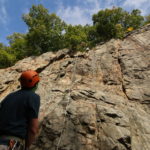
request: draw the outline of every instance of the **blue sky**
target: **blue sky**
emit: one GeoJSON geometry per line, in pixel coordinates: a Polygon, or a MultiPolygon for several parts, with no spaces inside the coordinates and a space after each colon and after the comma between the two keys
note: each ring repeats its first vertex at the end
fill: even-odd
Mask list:
{"type": "Polygon", "coordinates": [[[150,14],[150,0],[0,0],[0,42],[7,44],[8,42],[6,38],[7,36],[12,34],[15,32],[26,33],[28,30],[26,25],[23,21],[22,18],[22,14],[30,12],[29,11],[29,10],[33,4],[42,4],[48,9],[50,13],[56,13],[62,19],[66,22],[73,25],[80,24],[84,25],[87,24],[92,24],[92,15],[102,9],[108,8],[112,8],[112,6],[118,6],[122,7],[126,10],[129,11],[133,9],[137,8],[141,10],[143,15],[145,15],[150,14]]]}

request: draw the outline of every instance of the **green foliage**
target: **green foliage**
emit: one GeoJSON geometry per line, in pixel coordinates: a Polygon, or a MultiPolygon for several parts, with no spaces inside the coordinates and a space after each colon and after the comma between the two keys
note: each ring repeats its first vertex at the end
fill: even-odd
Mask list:
{"type": "Polygon", "coordinates": [[[124,35],[124,29],[122,25],[120,24],[116,24],[115,28],[116,30],[116,34],[117,32],[116,37],[116,38],[120,38],[121,39],[124,35]]]}
{"type": "Polygon", "coordinates": [[[132,10],[132,11],[129,15],[129,12],[127,16],[125,16],[125,24],[124,22],[126,29],[128,28],[131,27],[134,29],[137,29],[138,28],[144,24],[144,18],[145,17],[141,16],[141,11],[137,9],[136,9],[132,10]]]}
{"type": "Polygon", "coordinates": [[[101,42],[102,41],[102,37],[100,36],[99,35],[97,31],[96,30],[96,26],[88,26],[88,37],[89,47],[91,48],[95,46],[96,44],[101,42]]]}
{"type": "Polygon", "coordinates": [[[150,23],[150,15],[143,17],[140,10],[135,9],[130,12],[125,11],[121,8],[116,8],[101,10],[96,14],[94,14],[92,19],[93,21],[93,25],[84,25],[86,26],[78,25],[74,26],[72,25],[68,25],[57,16],[54,13],[50,14],[46,8],[41,5],[34,6],[34,4],[31,8],[29,13],[23,15],[23,21],[27,24],[28,28],[28,33],[24,34],[19,33],[15,33],[9,36],[8,37],[10,47],[4,45],[0,42],[0,68],[12,66],[16,61],[32,55],[39,55],[45,52],[50,51],[56,51],[64,48],[68,48],[75,52],[78,51],[84,51],[89,48],[91,48],[97,44],[104,42],[113,38],[123,38],[126,33],[138,28],[145,24],[150,23]]]}
{"type": "Polygon", "coordinates": [[[27,34],[27,38],[26,36],[28,48],[31,50],[30,53],[30,55],[38,55],[45,52],[50,51],[56,51],[62,48],[64,48],[64,42],[63,31],[65,30],[66,26],[66,25],[59,17],[54,14],[49,14],[47,9],[40,5],[36,6],[34,4],[30,10],[29,14],[23,15],[23,20],[25,21],[29,28],[29,32],[27,34]]]}
{"type": "Polygon", "coordinates": [[[99,11],[98,13],[93,15],[93,23],[96,28],[96,30],[101,40],[106,40],[110,39],[114,37],[117,37],[117,33],[116,24],[122,24],[121,19],[122,21],[123,15],[123,10],[120,8],[115,9],[117,8],[113,9],[108,9],[99,11]]]}
{"type": "Polygon", "coordinates": [[[93,23],[96,28],[96,32],[98,33],[99,37],[101,37],[100,39],[104,41],[108,40],[112,38],[122,38],[124,35],[126,31],[129,27],[133,27],[135,29],[141,26],[143,23],[144,18],[141,15],[140,9],[139,11],[138,9],[131,11],[133,12],[129,13],[121,8],[115,8],[111,9],[107,9],[99,11],[98,13],[93,15],[93,23]]]}
{"type": "Polygon", "coordinates": [[[15,55],[17,60],[19,60],[24,58],[29,55],[27,54],[29,53],[28,50],[27,45],[26,36],[25,34],[15,33],[14,34],[7,37],[7,38],[9,41],[9,43],[11,48],[12,49],[8,52],[15,55]]]}
{"type": "Polygon", "coordinates": [[[150,15],[146,15],[148,16],[145,16],[145,24],[146,24],[150,23],[150,15]]]}
{"type": "Polygon", "coordinates": [[[81,51],[85,50],[88,46],[88,30],[87,28],[80,25],[76,25],[76,26],[69,25],[66,29],[66,32],[64,36],[65,38],[66,43],[66,47],[67,47],[73,50],[77,50],[81,51]]]}
{"type": "Polygon", "coordinates": [[[13,65],[16,60],[16,59],[15,55],[9,53],[6,51],[10,48],[5,47],[4,45],[0,43],[0,69],[3,68],[8,67],[12,65],[13,65]]]}
{"type": "Polygon", "coordinates": [[[4,47],[3,43],[0,43],[0,49],[3,49],[4,47]]]}

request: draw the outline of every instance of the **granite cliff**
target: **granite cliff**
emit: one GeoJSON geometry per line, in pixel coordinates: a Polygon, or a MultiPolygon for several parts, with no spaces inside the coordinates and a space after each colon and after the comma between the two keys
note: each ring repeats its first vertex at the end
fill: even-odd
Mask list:
{"type": "Polygon", "coordinates": [[[37,92],[41,97],[40,120],[40,132],[38,137],[31,149],[34,150],[150,150],[150,66],[150,25],[147,25],[125,37],[123,40],[111,40],[108,42],[101,45],[98,45],[93,49],[83,53],[72,54],[69,50],[65,49],[55,53],[49,52],[37,57],[32,57],[26,58],[18,62],[12,67],[0,70],[0,99],[2,99],[10,92],[19,89],[19,84],[18,79],[22,71],[29,69],[34,69],[40,73],[41,80],[37,92]]]}

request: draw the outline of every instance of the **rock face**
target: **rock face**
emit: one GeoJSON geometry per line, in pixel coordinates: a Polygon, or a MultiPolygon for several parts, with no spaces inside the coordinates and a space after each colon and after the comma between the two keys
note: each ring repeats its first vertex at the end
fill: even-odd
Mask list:
{"type": "Polygon", "coordinates": [[[17,80],[21,72],[28,69],[32,69],[36,70],[40,73],[41,81],[37,93],[41,95],[40,124],[40,132],[38,137],[31,149],[34,150],[150,150],[150,89],[149,91],[150,83],[150,25],[148,25],[143,28],[129,35],[123,40],[112,40],[102,45],[99,45],[92,50],[82,53],[71,54],[69,50],[62,50],[56,53],[49,52],[37,57],[30,57],[18,62],[15,66],[5,69],[0,69],[0,99],[2,99],[10,92],[19,88],[19,84],[17,80]]]}

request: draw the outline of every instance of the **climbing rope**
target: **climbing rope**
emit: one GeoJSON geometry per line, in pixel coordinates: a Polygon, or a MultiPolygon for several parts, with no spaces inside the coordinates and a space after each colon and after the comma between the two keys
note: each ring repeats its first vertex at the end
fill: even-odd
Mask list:
{"type": "Polygon", "coordinates": [[[93,49],[92,62],[92,86],[93,90],[95,87],[95,81],[96,79],[95,80],[96,70],[97,72],[96,68],[96,64],[97,60],[96,61],[95,51],[93,49]]]}
{"type": "Polygon", "coordinates": [[[71,99],[71,92],[75,84],[76,76],[75,78],[76,70],[76,64],[77,60],[76,59],[78,58],[75,58],[73,70],[73,73],[71,79],[71,85],[69,89],[68,95],[68,99],[67,104],[65,108],[64,117],[64,121],[63,122],[64,126],[61,131],[60,135],[56,148],[56,150],[59,150],[60,145],[62,138],[62,136],[65,130],[66,124],[67,113],[68,107],[70,103],[71,99]]]}
{"type": "MultiPolygon", "coordinates": [[[[50,81],[47,76],[47,82],[45,83],[40,83],[41,85],[39,92],[39,94],[40,92],[42,96],[40,97],[44,97],[44,98],[46,102],[46,104],[44,101],[44,106],[42,107],[47,109],[43,112],[47,112],[46,111],[49,107],[50,104],[48,103],[50,103],[54,100],[54,96],[52,92],[52,85],[50,84],[50,85],[47,83],[52,83],[50,81]],[[51,89],[51,90],[46,91],[46,89],[51,89]],[[48,95],[46,94],[49,93],[48,95]]],[[[52,106],[50,107],[54,109],[50,110],[52,111],[48,111],[49,114],[53,112],[58,106],[61,101],[63,100],[61,98],[60,100],[56,101],[55,99],[55,104],[52,106]]],[[[67,93],[66,90],[63,96],[63,99],[64,99],[67,93]]],[[[60,71],[57,78],[59,79],[61,74],[60,71]]],[[[60,65],[61,65],[60,63],[59,67],[60,69],[60,65]]]]}
{"type": "Polygon", "coordinates": [[[67,108],[70,102],[70,90],[69,92],[67,105],[65,109],[64,118],[64,122],[63,120],[64,126],[62,130],[61,129],[60,137],[58,141],[57,148],[57,150],[59,150],[60,142],[61,144],[62,135],[65,130],[66,121],[67,113],[67,108]]]}

